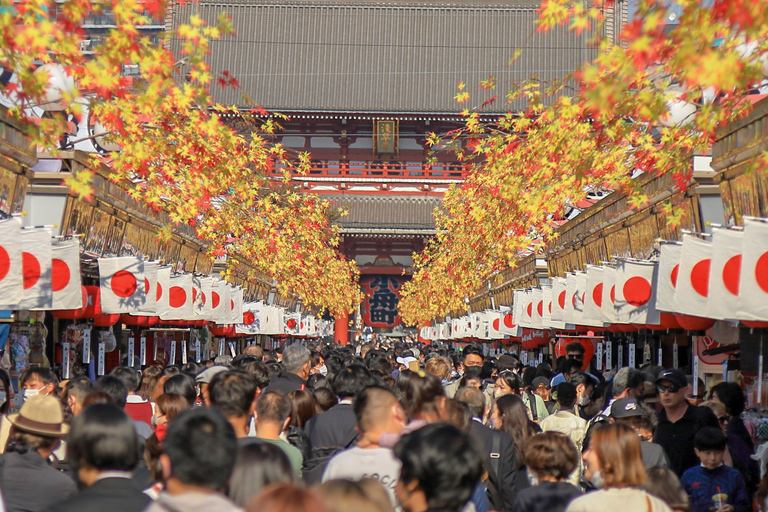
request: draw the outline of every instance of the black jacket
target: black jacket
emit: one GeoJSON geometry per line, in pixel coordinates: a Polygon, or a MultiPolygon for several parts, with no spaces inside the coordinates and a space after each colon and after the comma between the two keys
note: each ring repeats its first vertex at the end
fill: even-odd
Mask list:
{"type": "Polygon", "coordinates": [[[541,484],[523,490],[519,493],[515,506],[515,510],[529,512],[563,512],[566,508],[568,503],[574,498],[582,494],[581,490],[567,482],[542,482],[541,484]]]}
{"type": "Polygon", "coordinates": [[[46,512],[142,512],[150,502],[149,496],[143,493],[132,479],[118,478],[106,478],[96,482],[78,494],[47,508],[46,512]]]}
{"type": "Polygon", "coordinates": [[[304,427],[309,441],[310,457],[304,462],[304,480],[308,485],[319,484],[326,464],[332,455],[340,450],[350,447],[357,439],[356,420],[351,403],[340,403],[329,410],[310,419],[304,427]]]}
{"type": "Polygon", "coordinates": [[[493,509],[505,512],[512,512],[518,492],[527,486],[520,478],[521,468],[524,475],[524,470],[517,461],[514,439],[508,434],[502,431],[494,430],[478,422],[473,420],[470,427],[470,435],[476,445],[483,450],[484,465],[488,475],[489,501],[493,509]],[[498,452],[494,448],[494,437],[498,437],[498,452]],[[491,457],[492,453],[499,453],[498,457],[491,457]],[[498,466],[498,475],[494,469],[494,466],[498,466]]]}
{"type": "Polygon", "coordinates": [[[669,468],[680,478],[687,469],[699,465],[700,461],[694,451],[693,439],[697,432],[705,427],[719,428],[719,423],[715,415],[709,408],[691,405],[689,404],[682,418],[673,424],[667,418],[666,412],[663,408],[658,414],[659,421],[654,433],[654,442],[662,446],[670,462],[669,468]]]}
{"type": "Polygon", "coordinates": [[[264,392],[269,392],[271,391],[286,394],[291,391],[304,389],[307,382],[297,375],[292,373],[282,373],[271,381],[269,385],[264,390],[264,392]]]}
{"type": "Polygon", "coordinates": [[[2,457],[2,479],[0,483],[7,512],[39,512],[54,504],[75,494],[77,490],[74,480],[70,477],[56,470],[36,451],[29,451],[22,453],[8,451],[2,457]]]}

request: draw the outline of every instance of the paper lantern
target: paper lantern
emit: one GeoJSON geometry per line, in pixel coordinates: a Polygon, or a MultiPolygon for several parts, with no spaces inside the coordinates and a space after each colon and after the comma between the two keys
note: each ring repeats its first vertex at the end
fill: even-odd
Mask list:
{"type": "Polygon", "coordinates": [[[714,319],[705,318],[696,316],[675,313],[674,315],[681,328],[690,331],[703,331],[708,329],[714,325],[715,321],[714,319]]]}
{"type": "Polygon", "coordinates": [[[768,322],[762,321],[749,321],[743,320],[742,323],[746,326],[752,328],[768,328],[768,322]]]}
{"type": "Polygon", "coordinates": [[[77,309],[69,310],[55,310],[51,311],[52,316],[59,319],[78,319],[83,318],[85,314],[88,301],[88,293],[85,286],[81,286],[82,299],[83,307],[77,309]]]}
{"type": "Polygon", "coordinates": [[[595,347],[591,338],[567,337],[563,337],[558,340],[555,346],[555,353],[556,357],[566,356],[566,345],[574,342],[578,342],[583,346],[585,350],[582,367],[583,371],[587,369],[591,360],[595,353],[595,347]]]}
{"type": "Polygon", "coordinates": [[[64,96],[66,94],[70,100],[76,95],[77,90],[74,78],[66,72],[65,68],[61,64],[55,63],[46,63],[35,70],[33,74],[40,75],[44,73],[48,75],[48,84],[43,95],[42,102],[39,106],[43,111],[61,111],[66,108],[64,96]]]}

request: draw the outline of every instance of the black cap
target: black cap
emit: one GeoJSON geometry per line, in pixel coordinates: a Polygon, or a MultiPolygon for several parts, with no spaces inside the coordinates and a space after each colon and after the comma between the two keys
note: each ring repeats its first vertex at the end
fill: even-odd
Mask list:
{"type": "Polygon", "coordinates": [[[614,401],[611,407],[610,415],[614,418],[624,418],[642,416],[643,414],[642,408],[636,398],[626,397],[614,401]]]}
{"type": "Polygon", "coordinates": [[[506,354],[502,354],[502,355],[498,357],[498,362],[501,367],[508,370],[513,370],[518,367],[519,361],[511,355],[506,354]]]}
{"type": "Polygon", "coordinates": [[[674,368],[670,368],[661,371],[658,376],[655,383],[658,384],[663,380],[666,380],[682,388],[688,387],[688,381],[685,375],[681,370],[674,368]]]}
{"type": "Polygon", "coordinates": [[[540,385],[544,384],[546,388],[550,388],[550,380],[545,377],[536,377],[532,382],[532,387],[533,389],[537,389],[540,385]]]}

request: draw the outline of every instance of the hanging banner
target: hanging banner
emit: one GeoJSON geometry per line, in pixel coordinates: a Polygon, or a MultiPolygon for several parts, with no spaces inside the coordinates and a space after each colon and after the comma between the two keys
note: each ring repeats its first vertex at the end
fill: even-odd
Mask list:
{"type": "Polygon", "coordinates": [[[656,307],[659,311],[671,312],[675,312],[675,292],[679,273],[680,259],[682,255],[682,243],[664,242],[660,246],[660,252],[658,268],[656,290],[657,288],[656,307]]]}
{"type": "Polygon", "coordinates": [[[24,288],[23,284],[21,226],[19,221],[15,218],[0,220],[0,309],[15,309],[22,300],[24,288]]]}
{"type": "Polygon", "coordinates": [[[82,282],[80,268],[80,248],[78,239],[72,239],[59,242],[51,246],[52,264],[52,276],[51,280],[52,292],[52,301],[47,307],[54,310],[67,310],[83,308],[82,282]]]}
{"type": "Polygon", "coordinates": [[[612,364],[612,341],[606,341],[605,348],[605,367],[606,371],[611,371],[613,367],[612,364]]]}
{"type": "Polygon", "coordinates": [[[134,358],[135,342],[133,337],[129,337],[127,345],[127,365],[132,367],[134,364],[134,358]]]}
{"type": "Polygon", "coordinates": [[[100,296],[101,306],[103,314],[139,314],[146,306],[144,270],[144,263],[141,259],[134,257],[120,257],[118,258],[99,258],[98,263],[99,268],[100,296]]]}
{"type": "Polygon", "coordinates": [[[726,229],[714,229],[712,239],[712,255],[709,280],[709,298],[706,315],[699,314],[699,316],[724,320],[737,318],[740,305],[739,283],[740,279],[744,232],[726,229]]]}
{"type": "Polygon", "coordinates": [[[619,260],[616,269],[614,303],[617,323],[658,324],[661,316],[654,306],[656,295],[652,286],[655,281],[656,266],[655,262],[626,260],[619,260]]]}
{"type": "Polygon", "coordinates": [[[631,368],[635,368],[635,350],[636,348],[634,343],[630,343],[628,349],[628,366],[631,368]]]}
{"type": "Polygon", "coordinates": [[[176,360],[176,353],[177,343],[175,339],[171,340],[171,345],[169,359],[170,365],[171,365],[175,364],[176,360]]]}
{"type": "Polygon", "coordinates": [[[603,269],[603,283],[601,305],[601,318],[604,324],[611,324],[616,323],[615,298],[615,288],[616,274],[617,272],[615,267],[605,266],[603,269]]]}
{"type": "Polygon", "coordinates": [[[708,309],[709,285],[712,250],[712,242],[705,241],[691,235],[683,235],[683,241],[679,272],[675,294],[674,307],[674,312],[698,316],[704,316],[708,309]]]}
{"type": "Polygon", "coordinates": [[[589,326],[603,327],[601,309],[603,285],[603,267],[593,266],[588,266],[586,273],[586,279],[582,320],[582,324],[589,326]]]}
{"type": "Polygon", "coordinates": [[[380,275],[378,276],[364,276],[360,281],[360,285],[366,297],[362,305],[361,312],[364,325],[374,327],[393,327],[402,323],[398,314],[397,307],[399,300],[399,290],[404,282],[402,278],[389,275],[380,275]]]}
{"type": "Polygon", "coordinates": [[[83,331],[82,356],[82,360],[83,364],[89,364],[91,360],[91,329],[86,327],[83,331]]]}
{"type": "Polygon", "coordinates": [[[71,344],[68,342],[64,342],[62,345],[62,371],[61,376],[62,380],[66,380],[71,378],[71,361],[70,350],[71,344]]]}
{"type": "Polygon", "coordinates": [[[140,364],[143,366],[147,364],[146,359],[146,337],[142,336],[140,339],[140,364]]]}
{"type": "Polygon", "coordinates": [[[32,229],[24,229],[21,234],[23,286],[23,298],[16,309],[50,309],[53,300],[52,277],[52,267],[51,230],[47,228],[36,228],[32,229]]]}
{"type": "Polygon", "coordinates": [[[97,372],[97,375],[102,376],[105,374],[105,343],[99,341],[98,346],[97,372]]]}
{"type": "Polygon", "coordinates": [[[768,321],[768,224],[762,222],[745,219],[744,224],[742,263],[739,281],[739,293],[740,297],[737,318],[741,320],[759,320],[768,321]]]}
{"type": "Polygon", "coordinates": [[[144,261],[144,287],[145,303],[141,311],[141,316],[157,316],[157,302],[160,294],[158,287],[158,263],[156,262],[144,261]]]}
{"type": "Polygon", "coordinates": [[[183,364],[187,364],[187,355],[188,357],[187,350],[187,340],[183,339],[181,343],[181,363],[183,364]]]}
{"type": "Polygon", "coordinates": [[[599,342],[597,343],[596,354],[596,368],[598,371],[602,371],[603,367],[603,342],[599,342]]]}

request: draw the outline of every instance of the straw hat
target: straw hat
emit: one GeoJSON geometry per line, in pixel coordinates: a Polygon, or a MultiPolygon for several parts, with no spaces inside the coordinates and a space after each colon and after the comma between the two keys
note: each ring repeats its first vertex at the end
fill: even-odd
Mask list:
{"type": "Polygon", "coordinates": [[[63,423],[63,415],[60,402],[55,397],[44,395],[37,395],[29,398],[22,406],[19,413],[9,415],[7,419],[19,430],[35,434],[47,436],[60,436],[69,433],[69,426],[63,423]]]}

